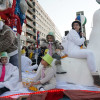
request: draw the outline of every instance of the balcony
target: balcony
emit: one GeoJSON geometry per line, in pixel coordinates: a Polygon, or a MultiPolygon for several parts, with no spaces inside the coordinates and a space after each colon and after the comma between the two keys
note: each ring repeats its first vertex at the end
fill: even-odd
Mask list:
{"type": "Polygon", "coordinates": [[[31,43],[35,43],[35,40],[31,38],[27,37],[26,36],[26,41],[31,43]]]}
{"type": "Polygon", "coordinates": [[[33,13],[33,9],[32,8],[28,6],[28,10],[32,15],[33,13]]]}
{"type": "Polygon", "coordinates": [[[28,21],[27,20],[27,25],[32,28],[33,28],[33,23],[28,21]]]}
{"type": "Polygon", "coordinates": [[[31,7],[33,7],[33,3],[29,0],[27,0],[28,5],[31,7]]]}
{"type": "Polygon", "coordinates": [[[32,30],[26,29],[26,32],[29,34],[33,35],[34,34],[32,30]]]}
{"type": "Polygon", "coordinates": [[[26,16],[26,17],[32,21],[33,21],[33,17],[27,13],[26,16]]]}

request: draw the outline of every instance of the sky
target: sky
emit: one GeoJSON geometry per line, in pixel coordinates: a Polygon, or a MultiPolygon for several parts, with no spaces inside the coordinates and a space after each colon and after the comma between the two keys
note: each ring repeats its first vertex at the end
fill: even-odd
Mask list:
{"type": "Polygon", "coordinates": [[[87,21],[86,26],[85,24],[86,30],[86,35],[87,39],[89,39],[90,33],[91,33],[93,20],[91,19],[93,19],[93,15],[96,10],[100,9],[100,5],[95,1],[97,0],[38,0],[39,3],[47,14],[48,14],[51,19],[57,27],[61,34],[61,36],[64,36],[64,31],[72,29],[71,28],[71,23],[75,20],[76,16],[76,12],[80,11],[84,11],[84,16],[86,17],[87,21]]]}

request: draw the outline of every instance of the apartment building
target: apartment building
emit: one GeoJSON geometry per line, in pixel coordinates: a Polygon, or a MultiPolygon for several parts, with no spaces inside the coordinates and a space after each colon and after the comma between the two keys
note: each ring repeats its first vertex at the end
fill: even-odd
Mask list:
{"type": "Polygon", "coordinates": [[[23,29],[22,29],[23,31],[21,37],[21,41],[22,45],[26,45],[27,46],[33,43],[34,44],[36,40],[37,32],[38,31],[39,31],[40,41],[43,37],[45,39],[47,34],[48,34],[49,31],[51,31],[55,33],[56,39],[57,40],[60,42],[61,42],[61,37],[60,33],[53,22],[48,15],[41,6],[38,2],[37,0],[27,0],[28,8],[28,10],[26,14],[26,24],[23,24],[23,29]]]}

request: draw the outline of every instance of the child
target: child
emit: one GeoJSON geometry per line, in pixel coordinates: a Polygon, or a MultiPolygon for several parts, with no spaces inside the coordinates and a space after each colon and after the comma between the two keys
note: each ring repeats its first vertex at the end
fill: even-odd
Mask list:
{"type": "Polygon", "coordinates": [[[40,68],[42,69],[39,70],[39,72],[34,79],[34,82],[32,82],[31,86],[35,86],[39,89],[38,90],[42,91],[52,89],[56,87],[56,84],[55,73],[51,65],[51,64],[53,60],[53,58],[48,54],[46,54],[42,59],[41,64],[44,66],[40,68]]]}
{"type": "Polygon", "coordinates": [[[72,30],[70,30],[70,32],[68,34],[67,39],[68,37],[67,51],[68,56],[74,58],[86,58],[87,59],[87,63],[90,70],[90,72],[96,72],[96,65],[94,55],[95,54],[91,53],[93,52],[87,49],[81,49],[80,46],[84,43],[85,39],[82,33],[81,34],[80,36],[81,28],[81,23],[78,21],[74,21],[72,24],[72,30]]]}
{"type": "MultiPolygon", "coordinates": [[[[46,38],[47,40],[48,41],[44,41],[41,45],[41,47],[46,47],[48,50],[48,54],[51,54],[49,55],[56,59],[60,61],[61,58],[60,55],[59,56],[56,52],[56,49],[59,49],[59,45],[57,41],[55,41],[54,33],[53,32],[49,32],[46,38]]],[[[61,68],[63,67],[59,67],[59,74],[67,73],[61,68]]],[[[57,74],[58,74],[58,73],[57,72],[57,74]]]]}
{"type": "Polygon", "coordinates": [[[14,90],[18,90],[19,89],[18,85],[19,77],[18,69],[15,65],[14,67],[11,63],[8,63],[8,57],[7,52],[2,52],[0,55],[1,60],[0,65],[0,95],[7,91],[14,90]]]}
{"type": "Polygon", "coordinates": [[[25,52],[26,53],[24,49],[22,50],[21,51],[21,55],[22,53],[21,58],[21,62],[22,72],[26,72],[27,71],[31,72],[35,69],[37,69],[38,65],[36,64],[32,66],[32,62],[30,58],[29,60],[29,58],[25,56],[25,52]]]}

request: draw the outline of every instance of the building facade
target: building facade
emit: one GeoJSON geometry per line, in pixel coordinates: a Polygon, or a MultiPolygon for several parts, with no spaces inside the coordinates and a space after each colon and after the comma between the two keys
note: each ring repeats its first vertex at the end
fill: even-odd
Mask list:
{"type": "Polygon", "coordinates": [[[55,33],[56,41],[57,39],[60,43],[61,41],[61,37],[60,33],[53,22],[48,15],[43,9],[40,4],[39,4],[37,0],[27,0],[28,8],[26,15],[26,24],[23,24],[23,28],[22,29],[23,31],[21,37],[21,41],[22,45],[26,45],[27,46],[33,43],[34,44],[35,44],[38,30],[39,32],[40,40],[44,38],[45,39],[48,33],[49,32],[51,31],[55,33]]]}

